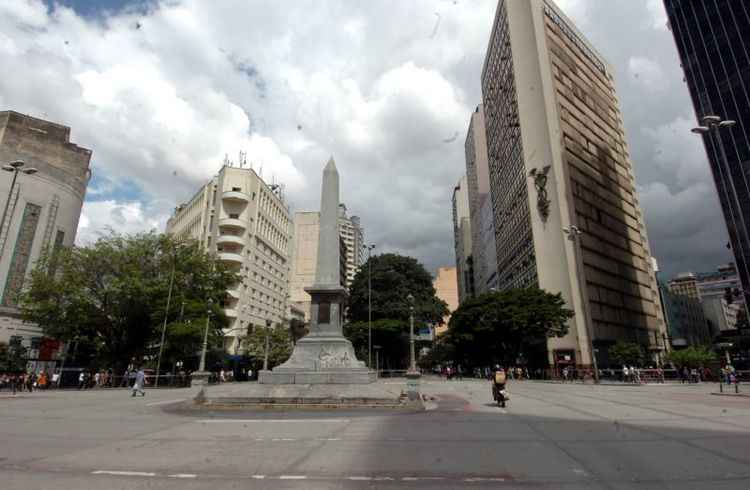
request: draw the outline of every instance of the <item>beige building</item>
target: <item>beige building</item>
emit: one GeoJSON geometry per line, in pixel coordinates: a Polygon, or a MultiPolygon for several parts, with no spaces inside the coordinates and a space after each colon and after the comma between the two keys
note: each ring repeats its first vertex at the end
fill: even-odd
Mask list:
{"type": "Polygon", "coordinates": [[[180,237],[196,239],[220,259],[241,275],[241,281],[228,290],[223,307],[231,323],[225,332],[225,350],[235,353],[249,325],[265,325],[269,318],[275,326],[286,320],[289,310],[288,304],[289,254],[292,230],[288,209],[277,186],[269,186],[250,168],[240,168],[224,165],[216,176],[203,186],[191,200],[178,206],[167,224],[167,233],[180,237]]]}
{"type": "Polygon", "coordinates": [[[468,183],[467,176],[463,175],[453,190],[452,201],[453,224],[458,288],[458,294],[460,303],[474,295],[474,276],[472,254],[472,235],[468,183]]]}
{"type": "Polygon", "coordinates": [[[441,335],[447,331],[451,313],[455,311],[459,305],[459,300],[457,274],[457,267],[439,267],[433,282],[433,286],[436,291],[436,296],[447,303],[450,312],[443,320],[443,324],[435,328],[435,335],[441,335]]]}
{"type": "Polygon", "coordinates": [[[640,342],[656,359],[664,349],[664,324],[643,216],[636,193],[635,181],[613,78],[613,70],[563,13],[550,1],[541,0],[499,1],[482,75],[483,98],[500,289],[535,285],[552,292],[559,292],[575,313],[568,336],[548,340],[548,362],[591,366],[590,332],[600,365],[608,365],[608,347],[620,340],[640,342]]]}
{"type": "MultiPolygon", "coordinates": [[[[304,312],[305,320],[309,322],[310,314],[310,296],[304,289],[312,286],[315,278],[318,245],[320,212],[303,211],[294,213],[293,232],[293,238],[291,250],[291,270],[289,290],[291,303],[304,312]]],[[[363,261],[363,246],[364,240],[363,229],[357,216],[348,217],[346,208],[344,204],[339,205],[339,228],[342,268],[342,283],[345,287],[349,287],[363,261]]]]}
{"type": "MultiPolygon", "coordinates": [[[[38,359],[42,337],[41,329],[21,321],[17,305],[18,296],[24,288],[29,274],[41,254],[62,247],[71,247],[74,243],[82,207],[90,175],[91,150],[70,143],[70,127],[10,111],[0,111],[0,166],[11,171],[0,174],[0,199],[7,210],[0,225],[0,282],[2,298],[0,302],[0,342],[8,342],[14,337],[20,338],[26,346],[30,348],[29,359],[38,359]],[[13,164],[19,161],[24,162],[15,173],[13,164]],[[10,189],[15,176],[15,185],[10,189]]],[[[43,349],[49,355],[49,346],[43,349]]],[[[41,359],[42,363],[52,359],[41,359]]]]}

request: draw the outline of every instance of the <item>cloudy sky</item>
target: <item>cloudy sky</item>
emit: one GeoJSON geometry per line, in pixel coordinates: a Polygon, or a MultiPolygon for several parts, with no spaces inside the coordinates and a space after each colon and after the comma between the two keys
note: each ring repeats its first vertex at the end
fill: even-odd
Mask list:
{"type": "MultiPolygon", "coordinates": [[[[74,142],[93,149],[93,175],[78,234],[78,243],[93,241],[107,225],[124,232],[163,227],[170,211],[220,168],[226,154],[234,161],[241,150],[266,179],[284,183],[293,211],[318,208],[320,171],[332,153],[341,172],[342,198],[352,213],[361,216],[368,237],[379,249],[417,256],[429,269],[454,264],[450,200],[453,187],[464,171],[463,147],[469,115],[480,99],[480,72],[497,1],[493,0],[219,0],[1,0],[0,11],[0,109],[11,109],[70,125],[74,142]]],[[[685,270],[706,270],[729,260],[726,232],[702,145],[689,131],[695,118],[660,0],[558,0],[559,4],[614,67],[632,154],[654,255],[667,276],[685,270]]]]}

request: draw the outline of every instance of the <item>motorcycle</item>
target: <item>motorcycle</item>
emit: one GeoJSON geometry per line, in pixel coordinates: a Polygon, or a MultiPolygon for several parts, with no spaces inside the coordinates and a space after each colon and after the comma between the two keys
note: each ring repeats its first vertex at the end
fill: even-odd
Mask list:
{"type": "Polygon", "coordinates": [[[492,385],[492,393],[493,399],[500,407],[505,408],[507,402],[510,398],[504,384],[502,385],[498,385],[493,382],[492,385]]]}

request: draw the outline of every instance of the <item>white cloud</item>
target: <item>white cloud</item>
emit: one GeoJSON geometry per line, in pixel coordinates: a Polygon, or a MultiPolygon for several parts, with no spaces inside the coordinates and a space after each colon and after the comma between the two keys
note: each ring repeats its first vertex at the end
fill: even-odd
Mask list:
{"type": "Polygon", "coordinates": [[[666,82],[666,78],[659,63],[651,59],[644,57],[631,57],[628,61],[628,70],[630,75],[647,90],[653,92],[660,92],[665,90],[669,86],[666,82]]]}
{"type": "Polygon", "coordinates": [[[658,30],[667,30],[667,15],[665,9],[663,0],[646,0],[646,7],[649,14],[648,20],[649,22],[649,27],[658,30]]]}
{"type": "Polygon", "coordinates": [[[148,209],[140,202],[117,202],[113,200],[86,202],[83,207],[76,240],[76,244],[83,245],[92,243],[102,236],[107,234],[109,230],[125,234],[155,230],[159,231],[163,230],[168,216],[164,214],[154,214],[152,210],[148,209]]]}
{"type": "Polygon", "coordinates": [[[666,124],[655,128],[643,128],[643,134],[650,139],[655,151],[654,162],[666,174],[672,176],[670,184],[682,189],[698,184],[704,184],[712,181],[704,147],[701,138],[690,131],[697,124],[687,116],[682,116],[666,124]]]}

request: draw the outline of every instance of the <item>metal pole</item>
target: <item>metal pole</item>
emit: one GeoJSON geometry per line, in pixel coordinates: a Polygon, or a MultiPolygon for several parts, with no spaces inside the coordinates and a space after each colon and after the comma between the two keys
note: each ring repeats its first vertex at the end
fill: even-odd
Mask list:
{"type": "Polygon", "coordinates": [[[372,248],[368,245],[368,314],[368,366],[371,370],[372,364],[372,313],[371,290],[371,252],[372,248]]]}
{"type": "Polygon", "coordinates": [[[266,324],[265,335],[265,346],[264,353],[263,370],[266,371],[268,370],[269,344],[269,333],[271,320],[267,320],[266,324]]]}
{"type": "Polygon", "coordinates": [[[379,377],[379,350],[376,350],[376,378],[379,377]]]}
{"type": "MultiPolygon", "coordinates": [[[[161,362],[165,340],[167,323],[172,294],[176,263],[176,252],[174,253],[169,285],[168,296],[164,318],[158,357],[157,363],[156,376],[154,387],[157,388],[159,383],[160,369],[161,362]]],[[[184,301],[183,306],[184,308],[184,301]]]]}
{"type": "Polygon", "coordinates": [[[13,173],[14,173],[11,186],[9,192],[4,208],[2,219],[0,222],[0,233],[2,229],[3,229],[7,215],[11,198],[16,181],[19,170],[20,167],[14,167],[13,173]]]}
{"type": "Polygon", "coordinates": [[[580,248],[579,236],[582,232],[576,227],[571,227],[570,231],[568,235],[574,243],[574,247],[576,255],[576,268],[578,272],[579,293],[581,294],[581,298],[584,316],[584,320],[588,341],[594,374],[594,379],[596,384],[600,383],[598,365],[593,343],[593,335],[591,327],[588,320],[587,303],[587,299],[584,287],[585,276],[582,267],[582,254],[580,248]]]}
{"type": "Polygon", "coordinates": [[[410,308],[410,370],[412,373],[416,372],[415,355],[415,349],[414,326],[414,308],[412,305],[410,308]]]}
{"type": "Polygon", "coordinates": [[[209,309],[207,313],[207,318],[205,331],[204,336],[202,351],[199,367],[199,372],[205,372],[205,363],[207,348],[208,339],[208,335],[210,320],[211,312],[209,309]]]}

